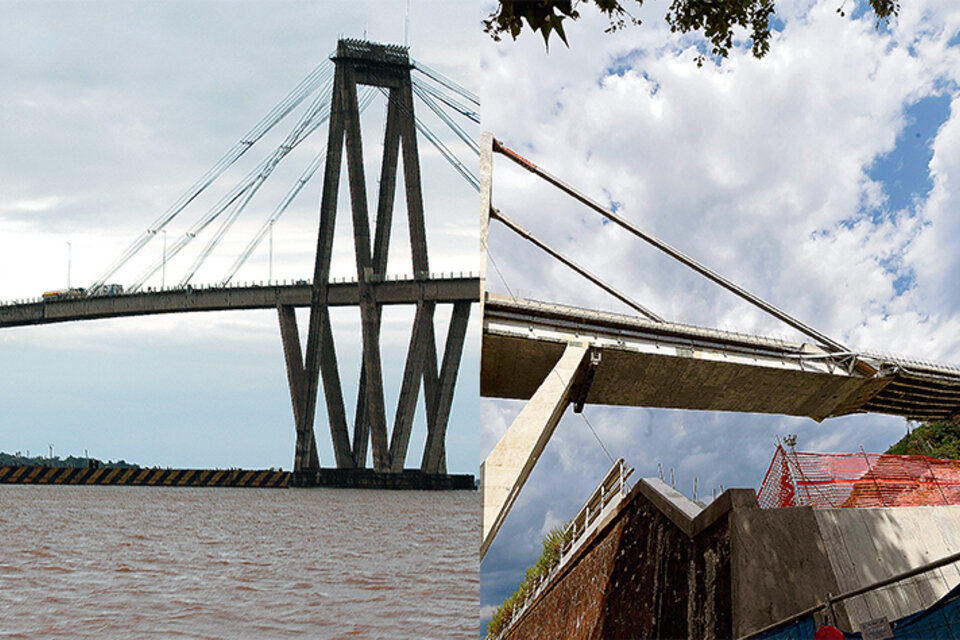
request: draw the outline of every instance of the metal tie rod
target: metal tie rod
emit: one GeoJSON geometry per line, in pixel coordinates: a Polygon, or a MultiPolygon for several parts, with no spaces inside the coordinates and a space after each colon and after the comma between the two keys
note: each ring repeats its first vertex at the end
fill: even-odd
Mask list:
{"type": "Polygon", "coordinates": [[[697,272],[799,331],[835,351],[849,351],[849,349],[736,284],[656,237],[644,231],[635,225],[524,158],[504,145],[501,141],[493,139],[493,150],[505,156],[524,168],[545,180],[595,211],[609,220],[617,224],[697,272]]]}
{"type": "Polygon", "coordinates": [[[491,207],[490,212],[490,217],[502,223],[517,234],[529,241],[550,255],[632,308],[638,311],[650,319],[661,323],[666,321],[661,317],[647,309],[613,287],[605,283],[599,278],[553,249],[531,234],[525,229],[503,215],[498,209],[491,207]]]}

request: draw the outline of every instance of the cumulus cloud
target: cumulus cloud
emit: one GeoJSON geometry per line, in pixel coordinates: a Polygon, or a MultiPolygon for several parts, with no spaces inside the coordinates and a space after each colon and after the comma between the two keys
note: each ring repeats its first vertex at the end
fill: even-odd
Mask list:
{"type": "MultiPolygon", "coordinates": [[[[658,15],[648,15],[642,27],[604,36],[601,18],[585,10],[583,20],[570,28],[571,48],[555,46],[546,55],[536,38],[484,46],[484,125],[504,143],[657,236],[850,347],[903,353],[931,360],[960,362],[957,304],[958,187],[960,183],[960,93],[958,89],[960,10],[943,2],[912,1],[892,25],[876,30],[871,15],[840,18],[831,2],[778,2],[782,24],[765,59],[756,60],[742,47],[721,64],[694,65],[699,38],[668,33],[658,15]],[[915,104],[943,95],[950,109],[926,116],[931,157],[919,184],[899,185],[895,167],[903,154],[915,104]],[[906,206],[893,206],[899,187],[915,194],[906,206]],[[881,158],[895,169],[877,171],[881,158]]],[[[857,415],[822,423],[787,417],[587,406],[585,414],[613,456],[623,455],[641,477],[674,471],[678,489],[690,496],[697,477],[700,498],[711,499],[714,487],[759,486],[779,434],[798,433],[804,450],[883,450],[905,432],[902,419],[857,415]]],[[[494,176],[494,205],[558,249],[670,320],[798,339],[795,332],[661,255],[498,156],[494,176]]],[[[495,602],[535,557],[537,538],[546,517],[570,518],[610,463],[582,417],[566,414],[482,568],[483,602],[495,602]]],[[[594,308],[628,310],[493,222],[490,240],[492,290],[594,308]]],[[[492,447],[510,412],[493,400],[484,402],[492,447]]]]}

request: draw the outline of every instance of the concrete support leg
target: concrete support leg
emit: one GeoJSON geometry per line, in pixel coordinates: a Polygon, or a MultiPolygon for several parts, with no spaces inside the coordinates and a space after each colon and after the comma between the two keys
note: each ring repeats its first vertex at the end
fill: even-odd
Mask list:
{"type": "MultiPolygon", "coordinates": [[[[329,424],[336,463],[338,468],[354,468],[356,464],[352,455],[346,420],[346,416],[338,367],[334,340],[329,315],[329,309],[322,318],[321,346],[319,366],[322,377],[329,424]]],[[[311,430],[314,416],[310,416],[311,430]]]]}
{"type": "Polygon", "coordinates": [[[401,141],[405,190],[413,268],[415,277],[429,277],[429,269],[427,243],[425,231],[423,203],[416,128],[412,116],[414,112],[411,84],[405,83],[398,89],[398,97],[403,110],[408,116],[399,121],[399,132],[401,141]]]}
{"type": "MultiPolygon", "coordinates": [[[[400,133],[398,124],[402,115],[398,101],[396,89],[390,89],[390,97],[387,115],[384,139],[384,146],[379,184],[379,194],[373,254],[373,264],[375,277],[382,278],[386,271],[396,186],[400,133]]],[[[367,376],[365,368],[362,364],[361,369],[355,417],[353,447],[353,460],[358,468],[365,468],[369,441],[369,415],[366,401],[367,393],[367,376]]],[[[381,325],[382,307],[378,304],[376,314],[376,322],[378,329],[381,325]]]]}
{"type": "Polygon", "coordinates": [[[428,334],[425,329],[426,325],[433,325],[435,302],[420,302],[417,307],[406,360],[390,446],[391,471],[397,473],[403,470],[412,429],[412,425],[422,377],[426,350],[436,347],[425,340],[428,334]]]}
{"type": "Polygon", "coordinates": [[[480,472],[483,497],[483,537],[480,551],[482,559],[496,535],[509,511],[556,427],[570,400],[571,393],[577,374],[589,351],[588,344],[570,344],[565,349],[562,356],[483,463],[480,472]]]}
{"type": "MultiPolygon", "coordinates": [[[[335,434],[334,443],[338,466],[344,453],[336,440],[347,438],[343,406],[326,298],[335,226],[339,182],[344,136],[343,72],[339,69],[335,73],[334,88],[328,137],[328,144],[321,201],[320,219],[311,300],[310,315],[304,371],[304,390],[300,414],[304,424],[309,424],[312,432],[320,374],[322,367],[327,406],[330,415],[331,429],[335,434]]],[[[350,454],[348,445],[345,454],[350,454]]]]}
{"type": "Polygon", "coordinates": [[[357,101],[356,81],[353,69],[345,69],[344,74],[344,139],[353,226],[355,255],[357,263],[363,345],[363,369],[365,373],[366,401],[375,471],[387,471],[390,465],[385,412],[379,339],[380,333],[380,315],[371,284],[376,278],[371,252],[370,230],[363,164],[362,142],[357,101]]]}
{"type": "Polygon", "coordinates": [[[304,398],[306,382],[301,349],[295,315],[293,306],[278,306],[279,320],[296,430],[296,444],[294,464],[294,472],[313,471],[319,469],[319,461],[312,421],[303,420],[304,398]]]}
{"type": "MultiPolygon", "coordinates": [[[[471,302],[457,302],[454,306],[447,335],[442,364],[438,377],[436,373],[436,360],[435,355],[429,364],[425,363],[424,372],[425,389],[433,389],[431,393],[426,393],[428,410],[428,432],[420,470],[426,473],[446,473],[445,454],[445,437],[469,318],[471,302]],[[432,377],[431,383],[427,384],[427,379],[432,377]]],[[[433,338],[431,333],[430,340],[432,346],[433,338]]],[[[434,351],[429,349],[428,354],[434,351]]]]}
{"type": "Polygon", "coordinates": [[[367,386],[365,366],[361,357],[361,370],[359,383],[353,435],[352,455],[357,468],[366,468],[366,463],[370,438],[370,426],[367,402],[367,386]]]}
{"type": "Polygon", "coordinates": [[[480,140],[480,148],[481,152],[479,165],[480,191],[480,262],[479,266],[480,284],[480,318],[484,318],[484,311],[488,254],[488,246],[490,211],[492,205],[493,135],[489,132],[482,132],[480,140]]]}

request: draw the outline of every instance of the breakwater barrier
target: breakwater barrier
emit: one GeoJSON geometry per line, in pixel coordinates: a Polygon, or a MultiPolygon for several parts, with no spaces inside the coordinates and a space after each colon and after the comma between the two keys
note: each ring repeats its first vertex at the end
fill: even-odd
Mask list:
{"type": "Polygon", "coordinates": [[[228,470],[138,468],[110,468],[106,467],[92,468],[29,466],[0,466],[0,484],[53,484],[173,486],[275,487],[280,488],[289,486],[290,473],[285,471],[232,469],[228,470]]]}
{"type": "Polygon", "coordinates": [[[472,490],[476,489],[474,476],[467,474],[428,474],[415,470],[407,470],[401,473],[382,473],[367,469],[323,469],[310,473],[295,473],[280,470],[206,469],[188,469],[26,466],[0,466],[0,484],[113,485],[203,487],[249,487],[264,488],[319,487],[412,490],[472,490]]]}

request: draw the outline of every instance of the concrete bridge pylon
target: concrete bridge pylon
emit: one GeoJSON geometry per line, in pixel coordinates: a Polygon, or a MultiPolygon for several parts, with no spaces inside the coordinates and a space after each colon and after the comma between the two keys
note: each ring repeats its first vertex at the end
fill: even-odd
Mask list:
{"type": "Polygon", "coordinates": [[[353,40],[340,40],[334,57],[335,71],[310,314],[305,353],[301,353],[295,316],[292,307],[277,305],[297,433],[294,473],[308,485],[320,470],[313,424],[321,378],[336,464],[339,469],[364,469],[369,447],[372,451],[373,470],[395,474],[403,471],[422,381],[427,415],[427,440],[420,466],[422,473],[446,473],[444,440],[472,301],[455,301],[442,358],[438,362],[434,317],[437,302],[426,295],[431,283],[410,70],[412,66],[406,47],[353,40]],[[413,272],[421,292],[414,301],[416,311],[392,429],[388,434],[380,344],[380,333],[383,303],[377,297],[377,284],[385,280],[399,165],[401,157],[413,272]],[[339,186],[344,155],[346,163],[360,308],[363,356],[352,438],[349,432],[327,299],[339,186]],[[362,85],[378,87],[388,98],[375,224],[372,234],[364,171],[358,88],[362,85]]]}

